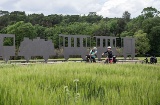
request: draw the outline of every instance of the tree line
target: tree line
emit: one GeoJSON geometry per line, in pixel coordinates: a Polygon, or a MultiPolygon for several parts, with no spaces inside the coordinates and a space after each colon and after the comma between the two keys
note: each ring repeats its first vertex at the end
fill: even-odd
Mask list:
{"type": "Polygon", "coordinates": [[[150,7],[148,7],[143,9],[140,15],[136,17],[131,19],[131,15],[127,10],[123,13],[121,18],[109,18],[107,17],[105,18],[101,16],[96,14],[96,12],[91,12],[87,15],[63,15],[53,14],[46,16],[43,14],[28,14],[28,15],[23,11],[15,11],[11,12],[5,11],[0,10],[0,33],[7,34],[15,34],[16,38],[15,43],[17,48],[19,47],[20,43],[23,39],[24,37],[28,37],[32,39],[38,37],[45,39],[50,39],[53,41],[55,48],[59,48],[59,38],[58,34],[76,35],[80,35],[101,36],[105,36],[126,37],[134,37],[136,40],[136,53],[139,54],[143,55],[147,53],[153,55],[160,56],[160,13],[156,8],[150,7]]]}

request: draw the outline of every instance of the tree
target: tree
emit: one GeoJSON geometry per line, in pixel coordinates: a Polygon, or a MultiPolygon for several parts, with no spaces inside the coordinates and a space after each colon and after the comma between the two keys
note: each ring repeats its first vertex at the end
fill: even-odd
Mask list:
{"type": "Polygon", "coordinates": [[[122,16],[122,18],[126,21],[124,22],[129,22],[130,20],[130,18],[131,14],[127,11],[125,11],[122,16]]]}
{"type": "Polygon", "coordinates": [[[110,32],[107,25],[107,22],[103,20],[101,20],[98,24],[94,24],[90,27],[93,27],[93,31],[94,31],[93,35],[98,36],[109,36],[110,34],[110,32]]]}
{"type": "Polygon", "coordinates": [[[27,22],[29,22],[33,25],[37,24],[42,25],[46,26],[45,25],[44,16],[43,14],[37,14],[33,13],[35,14],[31,14],[27,16],[27,22]]]}
{"type": "Polygon", "coordinates": [[[150,33],[152,28],[156,26],[160,26],[160,17],[156,17],[152,18],[149,18],[144,20],[142,24],[142,28],[144,31],[144,32],[148,33],[149,36],[150,33]]]}
{"type": "Polygon", "coordinates": [[[143,15],[142,17],[141,15],[137,17],[132,19],[132,20],[127,23],[125,28],[126,28],[127,31],[133,33],[133,34],[139,30],[141,30],[143,25],[142,24],[144,20],[143,15]]]}
{"type": "Polygon", "coordinates": [[[36,33],[34,29],[34,28],[31,23],[24,23],[23,21],[19,21],[21,22],[18,22],[14,24],[7,27],[7,29],[6,29],[8,34],[15,34],[15,43],[16,47],[19,47],[21,40],[22,42],[24,37],[28,37],[28,38],[32,39],[36,37],[36,33]]]}
{"type": "Polygon", "coordinates": [[[144,54],[150,50],[149,40],[146,35],[146,33],[145,33],[141,30],[137,31],[134,35],[135,40],[136,38],[135,46],[136,44],[136,49],[138,54],[144,54]]]}
{"type": "Polygon", "coordinates": [[[132,32],[124,31],[120,34],[120,37],[133,36],[134,34],[132,32]]]}
{"type": "Polygon", "coordinates": [[[8,11],[4,11],[0,10],[0,17],[4,15],[10,14],[9,13],[8,11]]]}
{"type": "Polygon", "coordinates": [[[153,54],[156,55],[160,55],[160,26],[156,26],[152,28],[151,31],[150,35],[149,36],[150,41],[151,49],[150,53],[153,55],[153,54]]]}
{"type": "Polygon", "coordinates": [[[48,15],[48,17],[52,25],[53,26],[61,23],[63,18],[62,15],[59,15],[55,14],[53,15],[48,15]]]}
{"type": "Polygon", "coordinates": [[[141,13],[142,13],[142,17],[143,15],[145,19],[147,18],[151,18],[155,17],[159,15],[160,11],[159,11],[155,8],[151,7],[147,7],[146,9],[145,7],[141,13]]]}
{"type": "Polygon", "coordinates": [[[97,15],[96,12],[91,12],[87,15],[89,16],[86,16],[86,21],[90,23],[94,23],[99,22],[102,18],[102,16],[97,15]]]}
{"type": "Polygon", "coordinates": [[[9,16],[10,15],[6,14],[2,16],[0,16],[0,30],[7,26],[8,26],[8,25],[10,22],[9,16]]]}
{"type": "Polygon", "coordinates": [[[26,20],[26,16],[25,12],[18,11],[14,11],[9,14],[10,24],[13,24],[20,21],[25,21],[26,20]]]}
{"type": "Polygon", "coordinates": [[[122,32],[125,31],[126,23],[124,19],[118,19],[117,26],[118,24],[117,31],[117,35],[115,36],[119,37],[122,32]]]}
{"type": "Polygon", "coordinates": [[[110,36],[116,36],[116,35],[118,32],[118,22],[117,24],[118,20],[116,18],[114,19],[112,19],[107,22],[107,27],[109,30],[111,34],[110,36]]]}
{"type": "MultiPolygon", "coordinates": [[[[63,22],[68,23],[79,22],[80,20],[80,16],[78,15],[73,15],[69,16],[71,15],[65,15],[67,16],[63,16],[63,20],[64,18],[63,22]]],[[[61,19],[61,21],[62,21],[62,20],[61,19]]]]}
{"type": "Polygon", "coordinates": [[[45,31],[46,27],[40,26],[39,24],[35,24],[37,25],[34,25],[34,29],[36,33],[36,36],[42,38],[40,39],[45,39],[46,38],[45,35],[45,31]]]}
{"type": "Polygon", "coordinates": [[[59,33],[60,29],[57,29],[61,27],[58,27],[52,28],[54,27],[51,28],[46,28],[44,32],[45,34],[46,39],[51,39],[54,44],[54,47],[57,48],[59,47],[59,35],[60,31],[59,33]]]}

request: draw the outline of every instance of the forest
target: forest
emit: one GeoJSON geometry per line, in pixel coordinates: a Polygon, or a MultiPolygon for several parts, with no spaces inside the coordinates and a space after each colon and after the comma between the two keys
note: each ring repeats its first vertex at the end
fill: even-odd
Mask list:
{"type": "Polygon", "coordinates": [[[127,11],[124,11],[121,18],[116,18],[118,17],[113,18],[105,17],[99,15],[98,16],[96,12],[90,12],[86,15],[71,15],[53,14],[46,16],[43,13],[39,14],[33,13],[35,14],[26,14],[25,11],[14,11],[12,12],[0,10],[0,33],[3,34],[15,34],[16,38],[15,39],[15,44],[17,49],[25,36],[31,39],[38,37],[45,39],[50,39],[54,42],[54,46],[57,50],[59,47],[59,34],[74,35],[81,35],[100,36],[104,36],[125,37],[134,37],[136,40],[136,54],[140,56],[144,56],[147,54],[158,56],[160,56],[160,11],[155,8],[151,7],[147,7],[142,10],[142,12],[137,17],[131,18],[131,14],[127,11]]]}

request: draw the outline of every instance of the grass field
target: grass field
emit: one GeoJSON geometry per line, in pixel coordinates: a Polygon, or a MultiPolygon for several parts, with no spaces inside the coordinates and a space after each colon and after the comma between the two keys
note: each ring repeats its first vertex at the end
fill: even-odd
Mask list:
{"type": "Polygon", "coordinates": [[[0,64],[0,105],[160,105],[160,64],[155,65],[147,64],[110,64],[106,65],[98,63],[79,63],[67,62],[69,63],[51,64],[40,64],[26,65],[22,65],[0,64]]]}

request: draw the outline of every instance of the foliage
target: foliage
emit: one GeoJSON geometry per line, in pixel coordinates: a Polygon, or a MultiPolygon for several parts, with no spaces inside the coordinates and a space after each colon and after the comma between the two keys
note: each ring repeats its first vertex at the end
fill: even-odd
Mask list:
{"type": "Polygon", "coordinates": [[[119,21],[116,19],[112,19],[107,22],[107,26],[109,30],[112,34],[111,36],[115,36],[117,32],[118,26],[117,22],[119,21]]]}
{"type": "Polygon", "coordinates": [[[142,28],[144,31],[145,32],[149,34],[150,34],[151,31],[153,27],[158,26],[160,26],[160,17],[155,17],[153,18],[145,19],[142,24],[142,28]]]}
{"type": "Polygon", "coordinates": [[[150,50],[149,39],[147,38],[147,34],[145,33],[141,30],[140,30],[134,34],[134,38],[136,39],[136,47],[137,53],[142,54],[144,54],[150,50]]]}
{"type": "Polygon", "coordinates": [[[150,38],[150,42],[153,42],[149,44],[153,47],[150,48],[152,48],[151,51],[152,55],[159,55],[160,51],[160,40],[159,42],[160,38],[160,26],[157,26],[153,27],[149,37],[150,38]]]}
{"type": "Polygon", "coordinates": [[[143,24],[142,26],[142,24],[144,20],[144,17],[140,15],[140,16],[137,17],[131,20],[131,21],[127,23],[126,27],[127,31],[128,31],[134,34],[136,32],[141,29],[142,29],[143,24]]]}
{"type": "Polygon", "coordinates": [[[17,47],[21,44],[19,43],[22,42],[24,37],[27,37],[32,39],[36,37],[36,34],[34,28],[31,23],[24,23],[23,21],[19,21],[21,22],[18,22],[12,25],[8,26],[6,30],[7,30],[7,33],[11,34],[15,34],[15,44],[17,47]]]}
{"type": "Polygon", "coordinates": [[[129,22],[130,20],[130,18],[131,14],[127,11],[125,11],[122,16],[122,18],[126,21],[124,22],[129,22]]]}
{"type": "Polygon", "coordinates": [[[150,7],[146,7],[148,8],[144,8],[142,12],[141,12],[145,19],[146,18],[150,18],[157,17],[159,15],[160,11],[159,12],[156,8],[150,7]]]}
{"type": "Polygon", "coordinates": [[[38,24],[37,24],[33,26],[36,34],[35,36],[39,37],[43,39],[47,38],[45,35],[45,31],[46,27],[41,26],[38,24]]]}
{"type": "Polygon", "coordinates": [[[123,31],[120,36],[120,37],[133,36],[133,33],[127,31],[123,31]]]}

